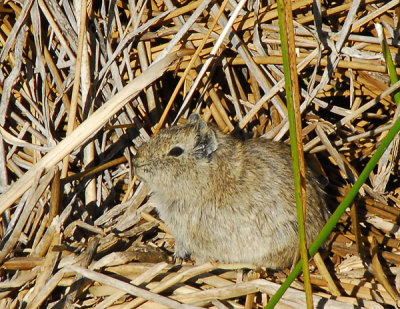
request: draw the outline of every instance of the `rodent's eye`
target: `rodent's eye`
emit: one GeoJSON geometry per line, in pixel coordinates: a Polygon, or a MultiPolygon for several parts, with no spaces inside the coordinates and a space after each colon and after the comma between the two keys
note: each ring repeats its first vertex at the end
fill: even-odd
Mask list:
{"type": "Polygon", "coordinates": [[[181,155],[184,151],[185,150],[180,147],[176,146],[177,147],[174,147],[169,151],[168,156],[172,156],[177,157],[181,155]]]}

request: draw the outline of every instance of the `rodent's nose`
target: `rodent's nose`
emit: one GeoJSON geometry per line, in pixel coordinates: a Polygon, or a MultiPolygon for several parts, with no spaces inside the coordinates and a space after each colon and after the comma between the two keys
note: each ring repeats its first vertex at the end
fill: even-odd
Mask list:
{"type": "Polygon", "coordinates": [[[132,158],[132,164],[134,168],[136,168],[140,166],[143,162],[143,157],[140,156],[139,153],[135,153],[137,154],[132,158]]]}

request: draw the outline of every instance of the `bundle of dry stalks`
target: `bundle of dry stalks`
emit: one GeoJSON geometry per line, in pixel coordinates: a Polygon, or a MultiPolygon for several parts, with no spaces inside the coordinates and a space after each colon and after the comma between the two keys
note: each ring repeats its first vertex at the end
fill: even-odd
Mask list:
{"type": "MultiPolygon", "coordinates": [[[[138,146],[151,135],[196,111],[206,120],[214,122],[226,133],[240,128],[253,137],[263,135],[275,140],[288,141],[288,130],[277,9],[275,1],[168,1],[96,1],[13,0],[0,3],[0,209],[1,265],[0,308],[57,308],[77,306],[88,308],[196,308],[261,308],[288,274],[284,271],[237,271],[251,265],[191,264],[175,265],[172,256],[174,240],[147,200],[148,190],[132,175],[131,160],[138,146]]],[[[333,209],[340,202],[398,116],[398,109],[391,95],[399,86],[390,84],[375,24],[381,24],[396,64],[398,60],[400,6],[398,0],[324,1],[301,0],[292,2],[299,78],[301,88],[304,150],[313,154],[330,181],[328,189],[333,209]]],[[[399,304],[400,260],[398,137],[381,160],[350,211],[344,215],[333,234],[331,247],[310,265],[314,304],[347,309],[356,305],[383,309],[399,304]]],[[[300,308],[306,306],[301,276],[281,300],[280,305],[300,308]]]]}

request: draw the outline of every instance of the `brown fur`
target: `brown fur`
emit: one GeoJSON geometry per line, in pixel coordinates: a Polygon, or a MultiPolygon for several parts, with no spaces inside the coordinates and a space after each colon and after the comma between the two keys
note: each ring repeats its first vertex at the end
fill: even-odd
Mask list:
{"type": "MultiPolygon", "coordinates": [[[[223,134],[217,129],[208,125],[197,115],[191,115],[187,124],[163,130],[140,147],[134,160],[135,172],[140,179],[149,185],[152,191],[151,198],[157,207],[161,219],[166,223],[176,240],[175,247],[175,256],[181,258],[191,255],[199,263],[207,261],[216,261],[229,263],[242,262],[275,269],[290,266],[298,247],[297,217],[291,161],[290,148],[286,145],[269,141],[263,138],[249,140],[244,142],[223,134]],[[175,147],[181,148],[183,153],[176,149],[169,153],[175,147]]],[[[328,212],[326,208],[325,195],[309,168],[307,174],[307,208],[306,231],[308,244],[312,241],[325,224],[328,212]]]]}

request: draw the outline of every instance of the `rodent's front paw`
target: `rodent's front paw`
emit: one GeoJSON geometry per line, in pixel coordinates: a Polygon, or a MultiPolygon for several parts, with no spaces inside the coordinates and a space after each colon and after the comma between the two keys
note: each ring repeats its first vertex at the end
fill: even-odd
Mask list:
{"type": "Polygon", "coordinates": [[[174,250],[174,260],[179,263],[179,262],[181,263],[185,260],[189,259],[191,255],[191,252],[185,248],[185,247],[180,241],[176,240],[174,250]]]}
{"type": "Polygon", "coordinates": [[[174,263],[177,265],[182,265],[184,261],[185,260],[179,257],[175,257],[174,255],[174,263]]]}

